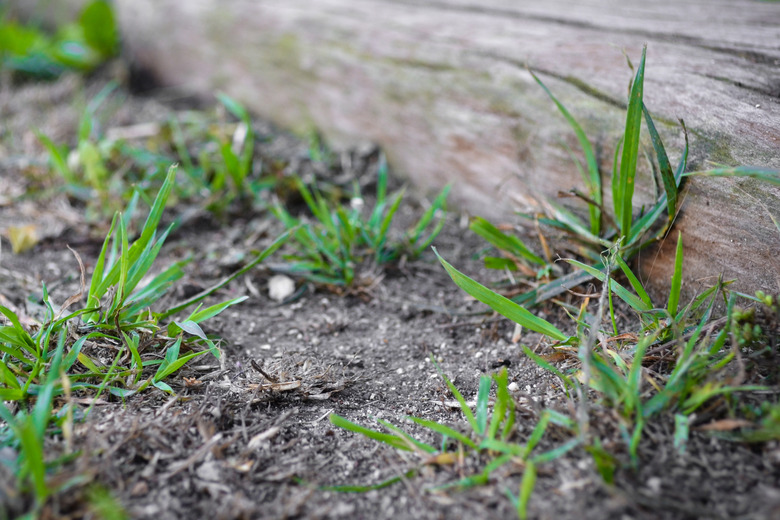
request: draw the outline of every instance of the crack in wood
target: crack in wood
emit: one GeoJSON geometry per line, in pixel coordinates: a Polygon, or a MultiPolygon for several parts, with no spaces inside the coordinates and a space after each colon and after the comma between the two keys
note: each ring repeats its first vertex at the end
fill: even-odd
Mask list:
{"type": "Polygon", "coordinates": [[[773,66],[780,64],[780,57],[755,50],[728,48],[714,45],[706,39],[675,33],[661,33],[632,28],[623,28],[600,25],[594,23],[554,16],[544,15],[515,10],[475,5],[453,5],[447,2],[435,1],[427,1],[423,3],[413,0],[377,0],[381,3],[406,5],[437,10],[478,14],[493,16],[537,21],[602,32],[607,32],[649,38],[659,41],[677,43],[732,56],[757,64],[773,66]]]}

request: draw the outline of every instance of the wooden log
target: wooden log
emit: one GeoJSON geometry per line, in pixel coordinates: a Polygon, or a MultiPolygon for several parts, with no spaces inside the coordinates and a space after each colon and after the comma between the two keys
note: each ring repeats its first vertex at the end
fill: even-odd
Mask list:
{"type": "MultiPolygon", "coordinates": [[[[577,148],[573,133],[525,68],[532,67],[586,129],[597,150],[603,171],[611,172],[612,154],[623,128],[627,87],[631,75],[621,49],[637,63],[644,43],[649,45],[644,97],[675,162],[684,144],[676,119],[684,118],[691,133],[690,170],[740,163],[780,169],[780,4],[750,0],[611,0],[534,2],[526,0],[318,0],[203,0],[184,2],[169,0],[116,0],[126,48],[136,62],[154,73],[163,83],[206,94],[221,89],[285,127],[304,132],[316,127],[335,148],[370,140],[382,146],[396,170],[427,190],[452,182],[454,201],[480,215],[513,221],[512,209],[537,208],[539,201],[582,184],[565,147],[577,148]]],[[[714,282],[718,274],[737,279],[744,290],[780,291],[780,188],[751,180],[694,178],[688,182],[676,228],[683,232],[687,294],[714,282]]],[[[666,286],[672,270],[673,240],[658,251],[649,251],[640,259],[643,275],[658,288],[666,286]]],[[[645,164],[638,180],[637,206],[652,200],[653,181],[645,164]]]]}

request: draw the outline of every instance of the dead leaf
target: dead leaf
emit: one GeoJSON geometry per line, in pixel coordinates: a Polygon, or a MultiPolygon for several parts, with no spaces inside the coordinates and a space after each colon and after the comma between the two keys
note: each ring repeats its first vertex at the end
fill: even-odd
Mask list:
{"type": "Polygon", "coordinates": [[[423,464],[432,465],[454,465],[457,461],[458,457],[456,453],[445,452],[431,457],[425,460],[423,464]]]}
{"type": "Polygon", "coordinates": [[[264,441],[268,440],[272,438],[279,433],[280,429],[278,426],[274,426],[252,437],[246,446],[250,449],[256,449],[260,447],[264,441]]]}
{"type": "Polygon", "coordinates": [[[288,381],[290,382],[285,382],[266,384],[249,384],[248,387],[251,391],[259,388],[261,390],[271,390],[281,392],[289,391],[297,389],[301,387],[301,381],[288,381]]]}
{"type": "Polygon", "coordinates": [[[704,431],[731,431],[739,428],[755,426],[752,422],[740,419],[724,419],[720,420],[714,421],[704,425],[695,427],[694,429],[704,431]]]}

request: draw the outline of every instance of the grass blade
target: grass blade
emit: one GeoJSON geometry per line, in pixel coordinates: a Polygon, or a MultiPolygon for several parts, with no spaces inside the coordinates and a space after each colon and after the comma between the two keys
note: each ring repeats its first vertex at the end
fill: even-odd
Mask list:
{"type": "Polygon", "coordinates": [[[534,315],[526,309],[471,279],[457,270],[439,255],[434,247],[434,252],[454,282],[463,290],[505,317],[531,330],[538,332],[558,341],[565,341],[570,339],[555,326],[545,320],[534,315]]]}
{"type": "Polygon", "coordinates": [[[673,276],[671,280],[671,287],[667,305],[667,309],[672,318],[676,318],[679,304],[682,280],[683,248],[682,234],[678,231],[678,236],[673,276]]]}
{"type": "Polygon", "coordinates": [[[391,434],[380,432],[363,427],[344,418],[335,414],[331,413],[329,417],[330,422],[335,426],[357,433],[361,434],[373,440],[387,444],[397,449],[405,451],[412,451],[412,447],[404,438],[391,434]]]}
{"type": "Polygon", "coordinates": [[[620,205],[620,229],[622,236],[627,236],[631,233],[632,216],[632,205],[634,189],[634,184],[639,148],[639,142],[643,102],[643,86],[646,52],[646,45],[642,53],[642,57],[631,90],[628,107],[620,166],[619,185],[617,192],[619,199],[614,202],[620,205]]]}
{"type": "MultiPolygon", "coordinates": [[[[652,310],[652,305],[649,305],[640,298],[630,292],[614,280],[609,278],[610,288],[614,293],[638,312],[646,312],[652,310]]],[[[601,282],[605,282],[607,276],[599,270],[578,261],[569,259],[567,262],[586,271],[589,274],[596,278],[601,282]]]]}
{"type": "Polygon", "coordinates": [[[674,217],[677,203],[678,189],[676,179],[662,141],[656,129],[650,114],[643,102],[642,109],[644,114],[646,125],[650,134],[653,146],[655,150],[659,168],[667,200],[668,215],[671,220],[674,217]]]}
{"type": "Polygon", "coordinates": [[[447,426],[434,421],[429,420],[416,417],[407,417],[412,421],[433,431],[458,441],[468,446],[473,449],[477,449],[477,444],[462,433],[447,426]]]}
{"type": "Polygon", "coordinates": [[[540,257],[533,253],[518,237],[505,234],[491,223],[482,217],[474,217],[470,224],[469,229],[476,234],[498,249],[507,252],[517,258],[524,258],[534,264],[542,266],[545,265],[545,261],[540,257]]]}
{"type": "Polygon", "coordinates": [[[647,307],[652,308],[653,304],[648,294],[639,280],[620,255],[618,254],[614,256],[616,262],[626,276],[634,290],[647,307]]]}
{"type": "Polygon", "coordinates": [[[476,433],[480,436],[484,435],[487,425],[489,393],[491,385],[491,378],[482,374],[480,380],[476,408],[476,413],[475,417],[477,425],[476,433]]]}
{"type": "Polygon", "coordinates": [[[253,260],[245,266],[214,285],[197,294],[180,304],[157,315],[161,319],[165,318],[177,313],[186,308],[201,301],[223,287],[253,268],[272,254],[282,246],[298,228],[294,228],[283,233],[253,260]]]}
{"type": "Polygon", "coordinates": [[[536,471],[536,464],[530,460],[526,462],[526,467],[524,471],[519,490],[519,499],[517,505],[517,512],[518,516],[521,520],[525,520],[528,515],[528,506],[536,481],[537,472],[536,471]]]}
{"type": "Polygon", "coordinates": [[[532,76],[554,103],[572,128],[578,140],[586,159],[588,175],[584,177],[590,197],[597,205],[589,205],[590,219],[590,230],[592,234],[599,235],[601,230],[600,228],[602,197],[601,177],[599,172],[598,165],[593,148],[584,131],[575,119],[536,75],[531,71],[532,76]]]}
{"type": "Polygon", "coordinates": [[[439,374],[445,382],[445,383],[452,394],[458,402],[464,415],[472,428],[475,432],[477,429],[477,423],[473,413],[460,392],[449,379],[441,370],[439,366],[433,361],[439,374]]]}

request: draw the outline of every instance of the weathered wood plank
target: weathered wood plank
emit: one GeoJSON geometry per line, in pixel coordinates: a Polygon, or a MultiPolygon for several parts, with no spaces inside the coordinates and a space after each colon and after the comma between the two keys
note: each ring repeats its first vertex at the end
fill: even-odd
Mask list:
{"type": "MultiPolygon", "coordinates": [[[[780,5],[750,0],[620,1],[416,0],[203,0],[184,2],[169,0],[116,0],[127,47],[136,60],[166,83],[205,93],[220,89],[243,100],[255,111],[293,129],[319,128],[336,147],[370,140],[383,146],[395,168],[426,189],[455,180],[454,198],[479,214],[507,219],[515,205],[534,207],[536,199],[579,185],[579,178],[560,140],[576,148],[574,136],[524,68],[532,66],[583,125],[600,150],[600,160],[606,172],[611,169],[611,154],[623,124],[626,87],[631,76],[620,48],[637,61],[643,42],[649,45],[645,94],[675,161],[683,141],[675,120],[683,117],[691,131],[692,168],[704,168],[716,163],[780,166],[780,5]]],[[[720,274],[741,279],[744,288],[780,291],[780,235],[770,216],[780,217],[780,189],[748,180],[696,179],[690,183],[678,224],[684,235],[689,282],[720,274]]],[[[662,284],[669,278],[671,247],[643,259],[644,274],[662,284]]],[[[646,171],[640,182],[639,202],[650,200],[652,183],[646,171]]]]}

